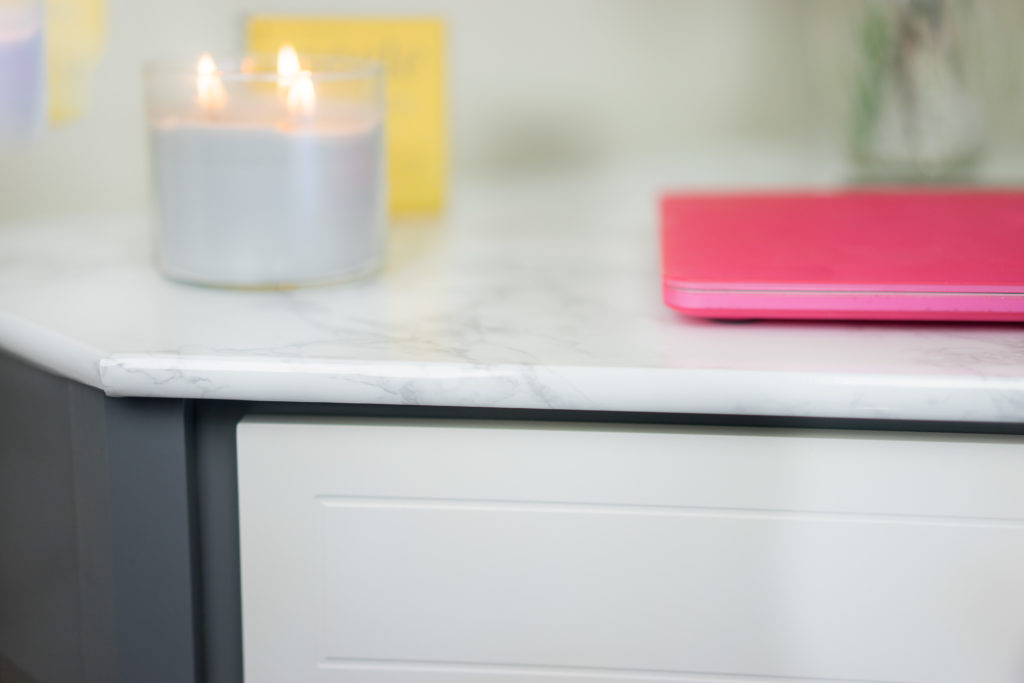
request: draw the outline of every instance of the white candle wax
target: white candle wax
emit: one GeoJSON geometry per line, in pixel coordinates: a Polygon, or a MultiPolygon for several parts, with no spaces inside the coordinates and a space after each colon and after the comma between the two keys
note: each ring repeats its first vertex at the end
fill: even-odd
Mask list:
{"type": "Polygon", "coordinates": [[[164,272],[178,279],[215,285],[240,286],[282,286],[346,279],[374,269],[382,248],[385,210],[382,126],[378,123],[356,129],[320,128],[291,130],[235,123],[170,121],[152,126],[152,149],[160,226],[159,259],[164,272]]]}

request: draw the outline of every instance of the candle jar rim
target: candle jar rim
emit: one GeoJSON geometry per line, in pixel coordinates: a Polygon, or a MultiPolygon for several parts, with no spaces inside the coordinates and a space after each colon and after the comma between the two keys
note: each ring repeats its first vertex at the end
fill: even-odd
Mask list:
{"type": "MultiPolygon", "coordinates": [[[[384,67],[382,61],[366,58],[329,54],[309,53],[299,53],[301,67],[314,82],[377,79],[383,75],[384,67]]],[[[212,57],[217,68],[216,73],[224,82],[277,82],[279,76],[276,69],[277,55],[268,53],[222,54],[212,53],[212,57]]],[[[190,58],[178,57],[152,59],[145,63],[143,71],[147,78],[162,77],[195,77],[200,56],[190,58]]]]}

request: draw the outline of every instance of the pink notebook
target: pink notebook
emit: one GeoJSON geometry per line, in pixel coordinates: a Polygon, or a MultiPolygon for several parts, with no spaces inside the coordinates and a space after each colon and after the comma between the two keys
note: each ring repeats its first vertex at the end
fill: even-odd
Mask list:
{"type": "Polygon", "coordinates": [[[756,319],[761,318],[970,321],[1024,321],[1024,191],[914,190],[871,190],[824,194],[681,194],[665,197],[662,208],[664,294],[667,305],[691,315],[723,319],[756,319]]]}

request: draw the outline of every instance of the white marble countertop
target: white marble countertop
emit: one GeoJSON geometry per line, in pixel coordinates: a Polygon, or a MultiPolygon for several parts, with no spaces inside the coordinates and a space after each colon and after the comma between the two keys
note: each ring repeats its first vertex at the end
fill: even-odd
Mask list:
{"type": "Polygon", "coordinates": [[[777,323],[725,324],[686,319],[661,303],[653,186],[667,186],[672,175],[653,171],[624,179],[622,173],[519,181],[495,179],[462,189],[448,217],[436,224],[404,224],[393,229],[388,266],[380,276],[346,285],[286,292],[244,292],[204,289],[165,281],[150,264],[147,221],[140,217],[80,217],[0,227],[0,348],[56,373],[102,389],[107,395],[305,402],[1003,422],[1024,422],[1024,325],[777,323]]]}

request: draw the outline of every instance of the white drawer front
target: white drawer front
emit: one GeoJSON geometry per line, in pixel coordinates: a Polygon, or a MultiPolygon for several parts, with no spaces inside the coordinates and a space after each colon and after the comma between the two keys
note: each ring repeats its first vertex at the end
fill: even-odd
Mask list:
{"type": "Polygon", "coordinates": [[[367,683],[556,683],[668,681],[683,683],[822,682],[1021,683],[1024,663],[1024,443],[995,439],[934,439],[919,441],[865,435],[690,431],[448,423],[328,421],[246,421],[238,429],[246,677],[249,683],[272,681],[367,683]]]}

